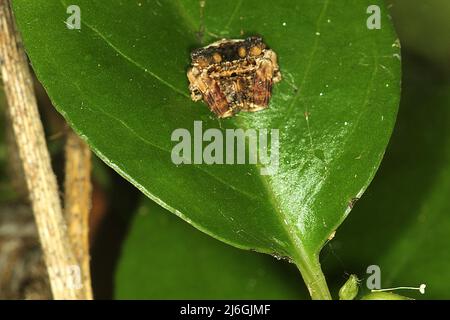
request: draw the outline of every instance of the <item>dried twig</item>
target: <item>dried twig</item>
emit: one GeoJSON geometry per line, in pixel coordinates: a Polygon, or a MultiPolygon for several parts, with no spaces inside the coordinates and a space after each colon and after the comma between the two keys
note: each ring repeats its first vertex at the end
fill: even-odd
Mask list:
{"type": "Polygon", "coordinates": [[[64,220],[55,176],[52,170],[50,158],[47,148],[42,124],[40,120],[30,72],[25,54],[23,50],[21,40],[16,30],[12,14],[9,0],[0,0],[0,67],[4,84],[4,88],[8,104],[8,110],[24,170],[27,185],[49,276],[53,295],[55,299],[86,299],[85,291],[80,290],[79,275],[80,270],[68,236],[67,227],[64,220]]]}
{"type": "Polygon", "coordinates": [[[71,239],[76,257],[81,268],[82,282],[86,297],[92,299],[90,272],[89,237],[89,215],[91,208],[91,203],[92,189],[90,176],[91,172],[91,151],[84,141],[79,138],[74,132],[69,130],[67,137],[65,152],[66,157],[65,174],[65,214],[69,232],[70,239],[71,239]]]}

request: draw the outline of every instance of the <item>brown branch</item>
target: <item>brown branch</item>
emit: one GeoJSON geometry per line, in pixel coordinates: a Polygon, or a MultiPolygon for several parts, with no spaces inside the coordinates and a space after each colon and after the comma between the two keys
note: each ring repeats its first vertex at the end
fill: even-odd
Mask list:
{"type": "Polygon", "coordinates": [[[22,43],[15,26],[9,0],[0,0],[0,67],[4,84],[4,88],[8,104],[8,111],[19,151],[19,155],[24,169],[25,177],[48,272],[53,295],[55,299],[85,299],[84,290],[80,290],[80,270],[68,236],[67,228],[64,219],[60,201],[56,178],[52,170],[50,158],[47,148],[42,124],[40,120],[30,72],[25,54],[22,47],[22,43]]]}
{"type": "Polygon", "coordinates": [[[89,235],[89,215],[91,208],[91,203],[92,189],[90,175],[91,177],[91,153],[89,148],[84,141],[79,138],[71,129],[68,133],[65,150],[66,163],[65,168],[65,215],[68,226],[69,234],[74,250],[76,257],[81,268],[81,278],[86,297],[92,299],[90,272],[89,235]]]}

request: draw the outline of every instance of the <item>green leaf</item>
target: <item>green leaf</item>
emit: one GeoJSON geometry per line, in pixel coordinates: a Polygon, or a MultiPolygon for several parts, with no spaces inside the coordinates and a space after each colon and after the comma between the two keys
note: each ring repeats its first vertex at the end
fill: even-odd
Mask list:
{"type": "Polygon", "coordinates": [[[307,294],[296,279],[297,275],[293,266],[286,263],[280,263],[270,257],[261,254],[239,250],[231,247],[201,233],[164,210],[148,199],[142,203],[131,227],[131,231],[123,247],[115,283],[117,298],[122,299],[297,299],[306,298],[307,294]]]}
{"type": "Polygon", "coordinates": [[[413,290],[404,293],[418,299],[450,299],[449,285],[450,277],[448,238],[450,231],[449,203],[450,185],[450,134],[448,130],[450,126],[450,82],[435,75],[441,71],[423,67],[422,62],[410,58],[405,61],[404,87],[398,122],[386,158],[367,194],[356,206],[352,215],[342,226],[331,244],[333,256],[337,256],[339,261],[329,256],[326,270],[331,274],[341,275],[344,269],[347,272],[357,272],[362,280],[361,288],[368,292],[365,282],[367,265],[379,265],[381,272],[381,288],[402,287],[407,286],[418,287],[422,284],[426,284],[425,295],[413,290]]]}
{"type": "Polygon", "coordinates": [[[296,262],[314,298],[329,298],[318,260],[319,251],[350,211],[355,197],[360,197],[376,172],[395,122],[400,86],[400,57],[395,35],[382,0],[356,0],[341,2],[325,0],[283,0],[276,3],[253,0],[221,1],[100,1],[84,0],[76,1],[81,10],[81,30],[70,30],[65,27],[67,2],[31,1],[19,0],[14,2],[14,9],[27,51],[37,74],[59,111],[102,159],[153,200],[206,233],[237,247],[288,257],[296,262]],[[251,114],[244,114],[222,121],[213,117],[204,104],[190,101],[186,72],[190,62],[189,54],[192,49],[209,43],[221,37],[235,38],[259,34],[278,55],[284,81],[275,86],[269,110],[251,114]],[[192,129],[196,120],[202,121],[203,130],[210,128],[279,129],[280,143],[279,168],[273,176],[262,176],[257,165],[191,165],[175,166],[171,160],[171,151],[176,143],[171,141],[172,132],[178,128],[192,129]],[[368,5],[378,4],[382,9],[381,30],[369,30],[366,26],[368,5]]]}

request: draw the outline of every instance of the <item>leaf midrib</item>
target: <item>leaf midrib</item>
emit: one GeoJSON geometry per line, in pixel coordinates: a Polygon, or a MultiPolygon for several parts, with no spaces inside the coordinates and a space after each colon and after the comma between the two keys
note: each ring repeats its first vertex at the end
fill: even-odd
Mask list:
{"type": "MultiPolygon", "coordinates": [[[[265,190],[270,202],[279,221],[279,223],[285,231],[286,235],[295,249],[295,256],[299,255],[299,258],[303,258],[316,252],[308,253],[300,237],[295,230],[284,223],[286,216],[281,210],[281,206],[272,188],[268,177],[261,175],[257,175],[260,179],[261,183],[265,190]]],[[[309,58],[307,66],[305,70],[299,90],[292,99],[286,117],[289,117],[289,113],[298,98],[303,92],[302,88],[310,71],[317,49],[319,41],[319,37],[317,37],[309,58]]],[[[321,26],[320,25],[325,14],[330,0],[326,0],[320,13],[316,25],[316,32],[319,32],[321,26]]],[[[245,127],[249,129],[238,117],[236,122],[241,124],[240,127],[245,127]]],[[[295,257],[290,257],[295,260],[295,257]]]]}

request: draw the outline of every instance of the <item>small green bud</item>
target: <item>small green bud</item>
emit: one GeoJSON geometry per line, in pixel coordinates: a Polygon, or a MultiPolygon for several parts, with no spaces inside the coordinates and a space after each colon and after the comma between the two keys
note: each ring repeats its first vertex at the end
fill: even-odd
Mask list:
{"type": "Polygon", "coordinates": [[[357,277],[358,276],[351,274],[345,284],[340,288],[339,293],[339,299],[342,300],[352,300],[357,296],[359,289],[359,281],[357,277]]]}

